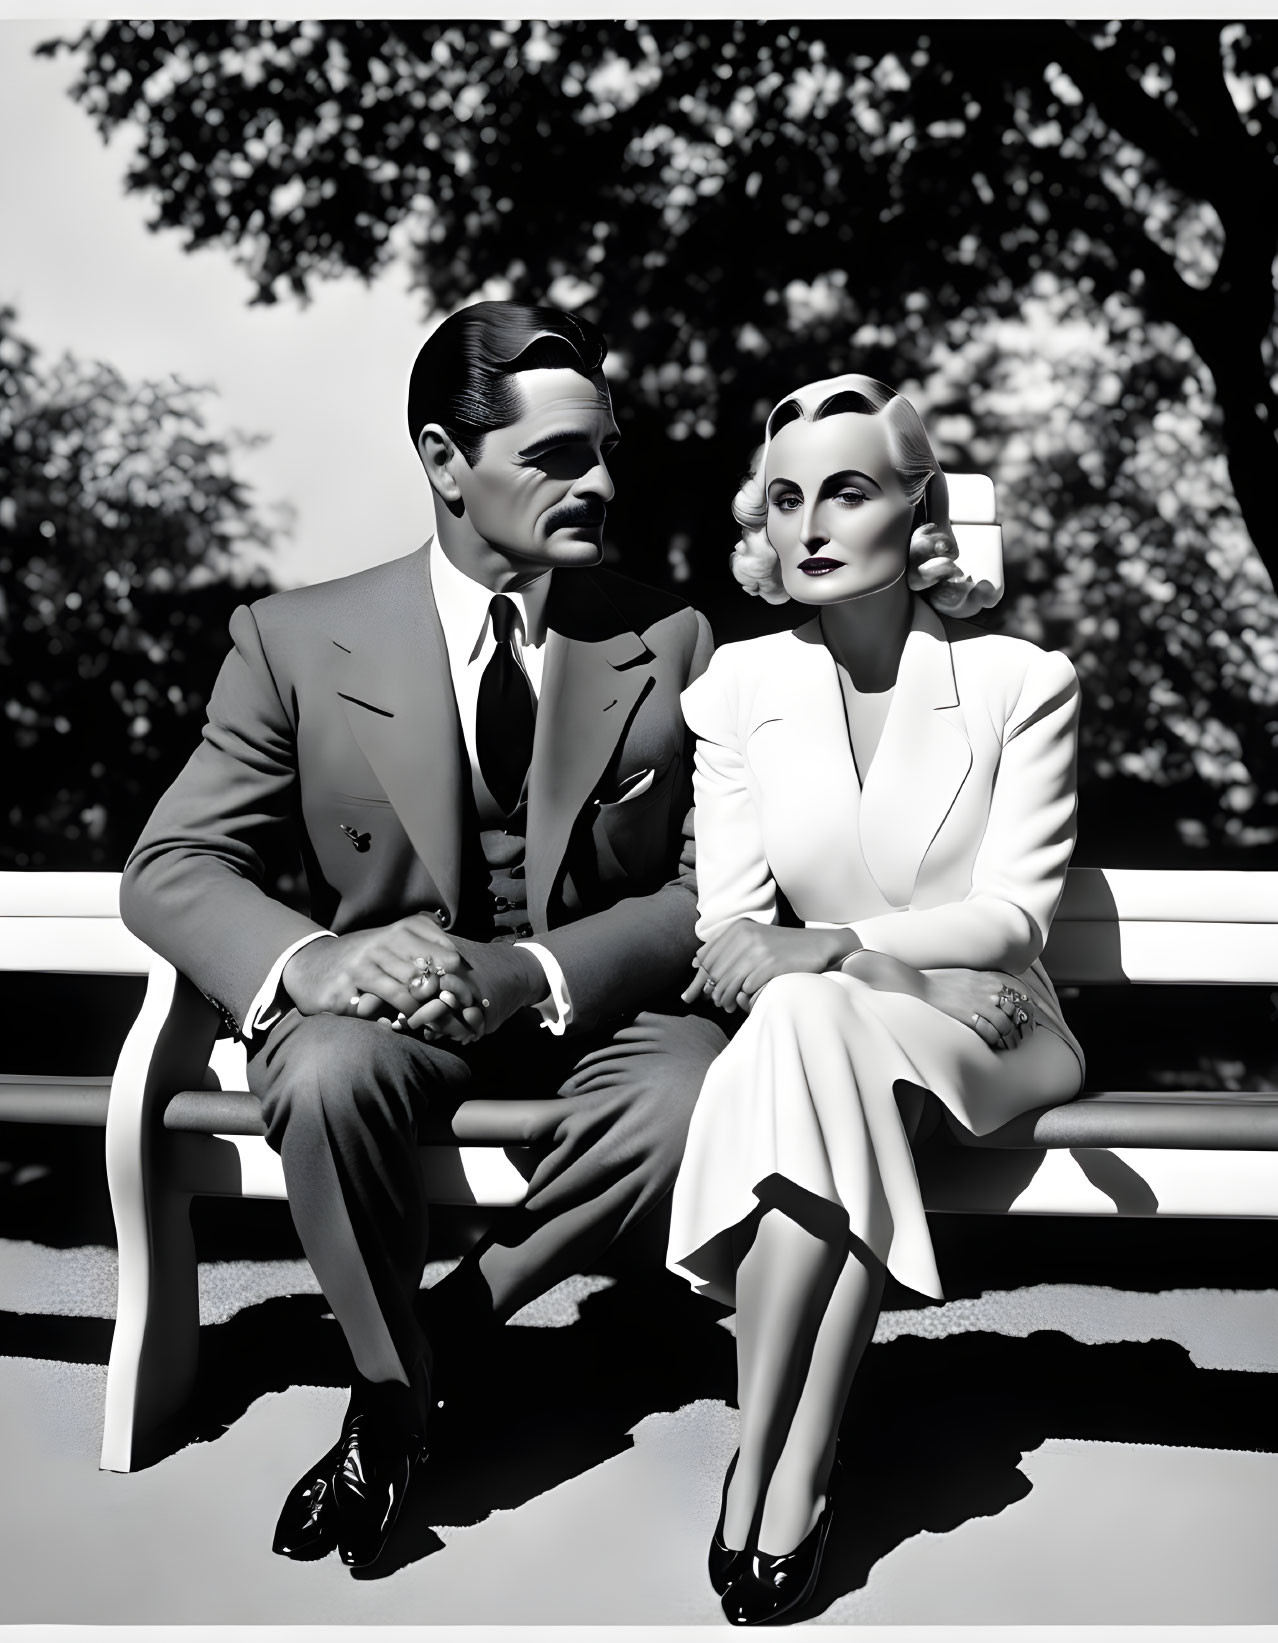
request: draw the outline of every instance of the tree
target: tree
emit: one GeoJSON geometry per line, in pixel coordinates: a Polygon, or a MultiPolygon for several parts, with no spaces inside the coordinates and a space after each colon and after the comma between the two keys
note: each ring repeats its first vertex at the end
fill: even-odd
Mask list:
{"type": "MultiPolygon", "coordinates": [[[[976,312],[1015,314],[1036,274],[1053,270],[1088,305],[1119,295],[1188,338],[1211,383],[1237,504],[1273,581],[1278,575],[1270,496],[1276,422],[1273,264],[1278,248],[1278,31],[1266,23],[660,23],[258,23],[94,23],[70,43],[81,64],[74,93],[106,134],[132,121],[141,139],[126,180],[156,201],[155,225],[182,227],[192,247],[215,241],[236,248],[262,301],[349,269],[366,277],[405,253],[432,309],[454,306],[497,278],[519,294],[558,291],[583,304],[619,346],[645,458],[663,454],[682,481],[718,471],[701,444],[717,431],[739,453],[776,383],[858,362],[892,377],[919,376],[934,344],[976,312]]],[[[687,505],[663,516],[664,538],[700,535],[687,505]]]]}
{"type": "Polygon", "coordinates": [[[232,463],[241,440],[209,437],[201,415],[202,392],[176,381],[130,383],[110,367],[65,357],[50,368],[18,333],[13,309],[0,309],[0,660],[6,681],[0,694],[0,758],[5,772],[2,862],[8,867],[120,867],[156,798],[194,746],[213,676],[227,648],[226,623],[235,604],[270,590],[262,578],[235,578],[246,545],[268,546],[270,537],[232,463]]]}
{"type": "Polygon", "coordinates": [[[993,472],[1003,502],[1009,565],[1003,621],[1071,652],[1087,684],[1083,768],[1092,834],[1127,838],[1133,859],[1186,842],[1271,846],[1278,820],[1271,770],[1278,715],[1274,582],[1274,257],[1278,247],[1278,29],[1269,24],[1089,23],[436,23],[96,23],[60,46],[78,57],[76,96],[105,136],[129,126],[139,138],[125,181],[155,202],[154,226],[180,228],[191,247],[219,242],[243,262],[258,302],[305,296],[317,280],[407,263],[432,313],[491,292],[578,305],[606,329],[622,430],[610,543],[642,577],[674,581],[711,614],[721,640],[793,620],[737,596],[725,574],[734,532],[726,508],[769,405],[793,383],[855,367],[902,387],[928,416],[946,466],[993,472]]]}

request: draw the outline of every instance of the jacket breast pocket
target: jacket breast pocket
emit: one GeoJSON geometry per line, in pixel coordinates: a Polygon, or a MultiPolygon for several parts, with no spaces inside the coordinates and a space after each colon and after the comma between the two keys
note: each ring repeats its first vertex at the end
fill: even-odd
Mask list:
{"type": "Polygon", "coordinates": [[[675,754],[663,764],[651,769],[651,781],[646,771],[636,771],[616,785],[620,797],[596,802],[592,832],[600,879],[634,881],[634,889],[653,887],[674,872],[675,860],[667,861],[671,824],[670,809],[683,761],[675,754]]]}
{"type": "Polygon", "coordinates": [[[377,807],[390,808],[391,800],[384,794],[377,795],[349,793],[334,791],[328,795],[329,800],[339,808],[343,805],[351,805],[359,807],[377,807]]]}

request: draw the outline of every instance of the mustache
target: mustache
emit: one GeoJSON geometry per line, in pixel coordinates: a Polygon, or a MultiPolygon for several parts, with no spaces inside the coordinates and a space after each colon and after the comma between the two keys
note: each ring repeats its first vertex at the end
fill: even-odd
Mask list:
{"type": "Polygon", "coordinates": [[[606,505],[598,498],[584,498],[567,504],[553,511],[548,517],[547,526],[551,531],[578,526],[602,526],[606,519],[606,505]]]}

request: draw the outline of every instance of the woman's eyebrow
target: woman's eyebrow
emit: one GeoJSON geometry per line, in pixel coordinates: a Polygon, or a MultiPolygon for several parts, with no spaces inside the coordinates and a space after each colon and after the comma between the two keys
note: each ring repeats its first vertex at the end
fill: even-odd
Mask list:
{"type": "Polygon", "coordinates": [[[881,489],[879,483],[870,476],[859,470],[853,469],[847,469],[828,476],[822,483],[821,494],[827,494],[836,488],[851,481],[870,486],[876,491],[881,489]]]}

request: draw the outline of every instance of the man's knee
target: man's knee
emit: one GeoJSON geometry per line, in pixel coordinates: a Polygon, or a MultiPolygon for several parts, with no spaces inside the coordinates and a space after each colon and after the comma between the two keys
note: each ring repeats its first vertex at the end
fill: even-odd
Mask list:
{"type": "Polygon", "coordinates": [[[682,1158],[693,1109],[710,1066],[727,1044],[727,1035],[716,1023],[694,1015],[683,1017],[640,1017],[638,1021],[654,1027],[654,1044],[639,1066],[630,1065],[633,1081],[632,1104],[639,1134],[645,1140],[643,1170],[650,1175],[660,1191],[672,1184],[682,1158]]]}
{"type": "Polygon", "coordinates": [[[698,1015],[660,1016],[641,1014],[636,1024],[651,1024],[654,1029],[653,1055],[658,1059],[653,1063],[658,1075],[654,1082],[672,1104],[691,1111],[710,1066],[728,1044],[727,1033],[716,1023],[698,1015]]]}
{"type": "Polygon", "coordinates": [[[374,1124],[408,1129],[413,1116],[408,1093],[414,1082],[429,1081],[429,1067],[414,1068],[411,1043],[379,1024],[325,1012],[282,1022],[278,1040],[272,1039],[250,1063],[250,1088],[257,1094],[266,1120],[268,1142],[278,1149],[286,1129],[339,1133],[352,1126],[366,1128],[374,1124]]]}

